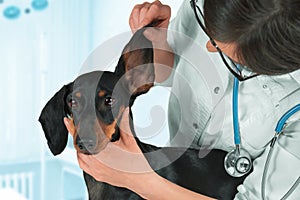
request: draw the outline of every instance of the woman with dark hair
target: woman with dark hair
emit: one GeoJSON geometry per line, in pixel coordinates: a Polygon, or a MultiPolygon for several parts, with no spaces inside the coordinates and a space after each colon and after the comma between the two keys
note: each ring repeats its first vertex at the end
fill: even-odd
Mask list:
{"type": "MultiPolygon", "coordinates": [[[[235,83],[239,83],[239,92],[238,118],[240,134],[243,148],[247,150],[253,162],[253,171],[248,174],[243,184],[239,186],[235,199],[259,199],[263,198],[272,199],[285,198],[300,199],[300,188],[296,189],[300,172],[300,128],[299,113],[290,118],[274,149],[274,155],[269,165],[269,172],[266,185],[262,180],[270,142],[273,136],[276,124],[279,119],[287,110],[300,101],[300,0],[295,0],[184,0],[173,22],[169,23],[171,12],[170,7],[158,1],[136,5],[132,11],[129,22],[133,31],[155,21],[155,29],[145,30],[145,36],[153,42],[153,46],[157,48],[154,53],[155,59],[156,81],[165,84],[171,79],[172,89],[169,105],[169,124],[171,145],[178,146],[192,146],[199,149],[208,148],[222,149],[229,152],[234,149],[233,136],[234,131],[231,107],[232,88],[235,83]],[[214,66],[202,66],[201,59],[205,48],[210,53],[205,53],[214,66]],[[221,80],[212,87],[206,87],[211,83],[207,80],[209,73],[213,73],[212,77],[221,80]]],[[[115,185],[128,188],[147,199],[209,199],[203,195],[192,192],[168,181],[154,173],[136,174],[118,172],[85,155],[78,155],[79,163],[82,168],[97,179],[115,185]],[[104,175],[110,173],[110,178],[104,175]]],[[[121,132],[121,139],[117,144],[123,149],[133,152],[140,152],[133,138],[124,133],[130,132],[125,117],[121,125],[126,131],[121,132]]],[[[71,133],[72,127],[69,120],[64,120],[71,133]]]]}

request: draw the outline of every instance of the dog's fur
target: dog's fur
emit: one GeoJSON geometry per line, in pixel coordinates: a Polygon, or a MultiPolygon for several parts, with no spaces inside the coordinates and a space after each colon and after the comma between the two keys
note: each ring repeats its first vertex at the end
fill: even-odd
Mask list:
{"type": "MultiPolygon", "coordinates": [[[[119,130],[118,125],[125,107],[131,107],[134,101],[137,96],[146,92],[153,86],[154,79],[153,50],[151,42],[143,36],[144,27],[136,33],[125,47],[117,65],[115,72],[97,71],[91,72],[80,76],[70,84],[66,85],[53,96],[43,109],[39,120],[42,125],[51,152],[55,155],[60,154],[64,149],[67,143],[67,137],[68,133],[63,121],[63,117],[70,115],[74,120],[76,131],[74,138],[74,143],[76,150],[86,154],[96,154],[106,147],[109,142],[113,142],[119,139],[119,130]]],[[[199,158],[199,150],[168,147],[164,148],[159,148],[142,142],[135,137],[138,144],[152,168],[161,176],[183,187],[208,196],[220,199],[232,199],[237,191],[236,187],[243,182],[244,178],[233,178],[226,173],[223,166],[223,162],[226,152],[219,150],[212,150],[205,158],[199,158]],[[159,167],[162,159],[165,161],[170,160],[171,165],[161,168],[159,167]],[[172,163],[171,161],[178,155],[182,155],[172,163]],[[161,149],[154,154],[144,154],[161,149]]],[[[141,199],[141,197],[129,190],[113,186],[102,182],[98,182],[92,177],[84,172],[84,176],[87,186],[90,199],[141,199]]],[[[132,121],[130,124],[133,134],[134,133],[132,121]]]]}

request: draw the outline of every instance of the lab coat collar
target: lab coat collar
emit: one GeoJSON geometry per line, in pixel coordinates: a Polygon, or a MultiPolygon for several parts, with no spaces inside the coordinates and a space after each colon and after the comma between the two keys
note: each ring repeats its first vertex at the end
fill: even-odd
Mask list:
{"type": "Polygon", "coordinates": [[[290,74],[298,83],[299,85],[300,83],[300,70],[297,70],[291,73],[290,74]]]}

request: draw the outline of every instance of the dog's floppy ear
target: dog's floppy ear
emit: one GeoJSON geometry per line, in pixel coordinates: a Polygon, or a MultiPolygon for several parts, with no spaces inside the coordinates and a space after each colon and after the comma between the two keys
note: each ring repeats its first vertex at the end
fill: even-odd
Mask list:
{"type": "Polygon", "coordinates": [[[128,44],[126,45],[120,58],[117,66],[115,72],[120,76],[124,76],[128,84],[129,90],[133,96],[137,96],[141,94],[146,93],[153,85],[155,76],[154,72],[153,55],[153,49],[152,42],[145,37],[143,33],[147,27],[144,27],[136,32],[132,37],[128,44]]]}
{"type": "Polygon", "coordinates": [[[39,118],[39,122],[41,123],[48,145],[51,151],[54,155],[60,154],[65,148],[67,144],[68,136],[68,132],[64,124],[63,119],[66,115],[67,109],[66,97],[71,91],[74,83],[70,83],[70,84],[63,86],[47,103],[43,109],[39,118]]]}

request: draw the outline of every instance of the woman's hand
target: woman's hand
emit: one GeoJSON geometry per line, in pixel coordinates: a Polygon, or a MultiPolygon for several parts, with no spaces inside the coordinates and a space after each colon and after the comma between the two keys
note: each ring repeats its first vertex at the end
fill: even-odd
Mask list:
{"type": "Polygon", "coordinates": [[[146,2],[142,4],[137,4],[133,9],[130,15],[129,22],[129,24],[133,32],[134,32],[138,29],[151,23],[152,22],[156,21],[155,27],[163,28],[167,28],[168,26],[171,15],[171,9],[168,5],[164,5],[159,1],[157,0],[151,3],[146,2]]]}
{"type": "Polygon", "coordinates": [[[153,28],[149,28],[146,30],[144,32],[145,37],[151,41],[153,45],[154,51],[155,81],[160,83],[166,80],[171,74],[174,63],[174,56],[173,51],[169,45],[167,41],[167,30],[169,23],[171,15],[171,9],[168,5],[164,5],[159,1],[157,0],[151,3],[145,2],[146,3],[136,5],[133,9],[130,15],[129,22],[132,32],[134,32],[139,29],[151,23],[155,22],[153,28]]]}
{"type": "Polygon", "coordinates": [[[168,49],[169,51],[169,48],[166,41],[167,41],[167,29],[171,15],[171,9],[168,5],[164,5],[159,1],[157,0],[151,3],[146,2],[142,4],[139,4],[135,5],[130,15],[129,22],[132,32],[134,32],[139,29],[151,23],[153,23],[153,27],[156,27],[154,28],[150,28],[145,31],[144,34],[150,41],[152,41],[154,48],[162,49],[166,47],[167,44],[168,49]]]}
{"type": "MultiPolygon", "coordinates": [[[[95,155],[87,155],[77,152],[77,156],[79,165],[81,169],[92,176],[98,181],[109,183],[109,184],[130,189],[131,190],[135,190],[137,185],[143,185],[136,182],[144,180],[151,174],[156,175],[151,168],[141,151],[137,144],[135,139],[132,134],[129,124],[129,110],[128,108],[124,111],[120,125],[120,139],[113,143],[109,143],[106,148],[99,153],[95,155]]],[[[75,132],[75,127],[73,121],[67,118],[64,118],[64,122],[68,130],[73,137],[75,132]]]]}
{"type": "MultiPolygon", "coordinates": [[[[77,153],[78,161],[80,166],[84,171],[92,176],[99,181],[108,183],[112,185],[126,188],[138,194],[145,199],[173,199],[175,200],[188,199],[192,200],[207,199],[211,198],[195,193],[170,182],[162,177],[152,170],[137,144],[131,132],[129,124],[129,110],[128,108],[124,111],[120,125],[121,133],[121,137],[119,141],[110,144],[102,151],[96,155],[88,155],[77,153]]],[[[64,118],[65,125],[72,136],[74,136],[75,128],[73,121],[67,118],[64,118]]]]}

